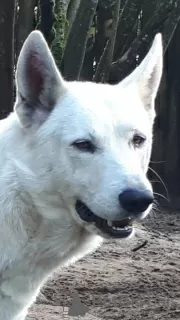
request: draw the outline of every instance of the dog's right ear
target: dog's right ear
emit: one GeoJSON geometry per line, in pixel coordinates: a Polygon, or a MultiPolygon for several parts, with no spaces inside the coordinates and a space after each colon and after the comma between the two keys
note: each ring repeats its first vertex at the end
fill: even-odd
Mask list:
{"type": "Polygon", "coordinates": [[[40,31],[33,31],[26,40],[21,50],[17,65],[16,78],[17,97],[15,105],[15,110],[20,120],[22,126],[27,128],[30,127],[37,127],[44,122],[55,105],[58,99],[65,90],[64,82],[56,66],[54,59],[43,36],[40,31]]]}
{"type": "Polygon", "coordinates": [[[163,69],[163,51],[162,38],[161,34],[157,34],[154,39],[153,43],[149,51],[143,60],[137,68],[128,76],[121,82],[121,85],[127,86],[132,84],[136,84],[135,85],[142,100],[144,106],[146,110],[151,112],[154,108],[154,101],[159,87],[163,69]]]}

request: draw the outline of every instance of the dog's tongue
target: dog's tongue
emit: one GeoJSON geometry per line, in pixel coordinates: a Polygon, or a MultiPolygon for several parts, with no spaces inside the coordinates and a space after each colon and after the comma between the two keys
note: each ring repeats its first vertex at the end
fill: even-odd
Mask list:
{"type": "Polygon", "coordinates": [[[125,228],[124,227],[132,225],[132,220],[129,218],[125,218],[127,219],[123,219],[118,221],[112,221],[112,226],[121,228],[125,228]]]}

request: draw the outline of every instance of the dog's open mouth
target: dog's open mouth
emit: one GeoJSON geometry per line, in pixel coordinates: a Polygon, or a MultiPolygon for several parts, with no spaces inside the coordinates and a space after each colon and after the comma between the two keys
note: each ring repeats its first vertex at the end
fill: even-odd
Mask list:
{"type": "Polygon", "coordinates": [[[130,236],[133,230],[133,220],[130,218],[123,219],[118,221],[106,220],[94,214],[84,203],[79,200],[78,199],[75,206],[77,212],[82,220],[88,222],[94,222],[97,228],[98,228],[104,233],[114,238],[126,238],[130,236]]]}

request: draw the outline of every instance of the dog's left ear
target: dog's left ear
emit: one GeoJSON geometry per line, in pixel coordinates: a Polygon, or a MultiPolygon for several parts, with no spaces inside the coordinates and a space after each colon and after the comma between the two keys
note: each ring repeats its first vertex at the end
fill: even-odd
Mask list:
{"type": "Polygon", "coordinates": [[[32,31],[26,40],[21,50],[17,65],[16,77],[17,97],[15,105],[15,109],[18,116],[23,127],[37,127],[44,122],[55,105],[58,99],[63,93],[65,90],[64,82],[56,66],[54,59],[43,36],[40,31],[32,31]]]}
{"type": "Polygon", "coordinates": [[[148,111],[154,104],[154,100],[156,96],[159,87],[162,74],[163,62],[163,53],[162,38],[161,34],[157,34],[154,39],[153,43],[148,53],[144,59],[136,69],[126,78],[122,81],[122,85],[134,84],[136,85],[144,106],[148,111]]]}

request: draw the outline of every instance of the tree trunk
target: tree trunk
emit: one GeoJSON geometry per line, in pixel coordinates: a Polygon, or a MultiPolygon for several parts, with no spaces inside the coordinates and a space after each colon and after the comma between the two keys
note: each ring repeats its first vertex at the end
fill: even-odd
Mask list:
{"type": "Polygon", "coordinates": [[[0,3],[0,119],[5,117],[12,111],[13,105],[13,85],[14,63],[14,28],[15,4],[15,0],[1,0],[0,3]]]}
{"type": "MultiPolygon", "coordinates": [[[[171,201],[170,206],[172,206],[180,208],[180,139],[180,70],[179,64],[180,48],[180,44],[179,40],[180,30],[180,23],[175,32],[172,40],[170,44],[165,57],[164,68],[164,77],[166,77],[166,86],[165,90],[159,92],[158,110],[159,116],[161,120],[161,133],[162,138],[161,143],[163,146],[163,156],[161,159],[163,162],[158,166],[156,165],[155,169],[157,170],[167,187],[169,195],[171,201]]],[[[152,159],[157,160],[156,156],[158,152],[154,152],[152,159]]],[[[161,186],[160,192],[165,195],[164,191],[161,186]]],[[[155,136],[158,137],[158,131],[156,131],[155,136]]]]}
{"type": "Polygon", "coordinates": [[[165,52],[169,45],[179,22],[180,18],[180,0],[177,0],[176,3],[176,4],[172,10],[171,13],[165,23],[163,27],[162,33],[163,31],[163,36],[164,52],[165,52]]]}
{"type": "Polygon", "coordinates": [[[107,42],[106,46],[98,64],[96,72],[94,77],[93,80],[97,82],[107,82],[109,75],[113,57],[115,44],[117,31],[119,20],[119,16],[120,10],[121,0],[116,0],[115,3],[113,10],[113,17],[112,26],[111,35],[107,42]]]}
{"type": "Polygon", "coordinates": [[[19,0],[19,2],[18,7],[19,5],[18,17],[16,23],[17,23],[16,30],[16,46],[15,50],[16,60],[15,58],[16,61],[18,57],[23,44],[25,40],[29,34],[33,29],[34,8],[35,6],[36,0],[29,0],[31,1],[23,0],[19,0]]]}
{"type": "Polygon", "coordinates": [[[79,79],[84,60],[86,47],[88,36],[88,32],[91,26],[96,9],[99,0],[89,0],[87,1],[81,1],[80,5],[75,18],[72,28],[70,32],[65,50],[64,57],[64,75],[66,79],[70,80],[74,80],[79,79]]]}
{"type": "Polygon", "coordinates": [[[65,0],[56,0],[56,4],[54,9],[55,11],[55,18],[53,27],[55,31],[55,36],[51,46],[54,57],[56,61],[57,66],[61,69],[61,65],[65,48],[66,44],[68,30],[67,11],[67,1],[65,0]]]}
{"type": "Polygon", "coordinates": [[[126,0],[126,1],[122,10],[117,31],[117,37],[118,41],[116,41],[114,59],[115,60],[122,56],[126,51],[129,47],[131,43],[137,35],[137,29],[136,27],[134,31],[134,27],[138,18],[138,16],[142,8],[142,3],[143,5],[144,0],[126,0]]]}
{"type": "Polygon", "coordinates": [[[68,33],[67,37],[68,36],[70,32],[75,18],[80,4],[81,0],[71,0],[68,7],[67,14],[68,23],[69,23],[68,33]]]}
{"type": "MultiPolygon", "coordinates": [[[[44,36],[46,40],[50,47],[54,37],[54,35],[53,25],[55,17],[54,16],[54,11],[55,1],[53,0],[39,0],[40,19],[40,21],[38,24],[38,29],[40,29],[44,36]]],[[[23,0],[27,2],[29,1],[25,0],[23,0]]]]}
{"type": "Polygon", "coordinates": [[[101,58],[108,40],[110,38],[112,30],[113,13],[112,10],[112,2],[108,0],[101,0],[98,2],[97,13],[97,20],[96,35],[95,54],[96,70],[97,68],[98,63],[99,65],[100,58],[101,58]]]}

